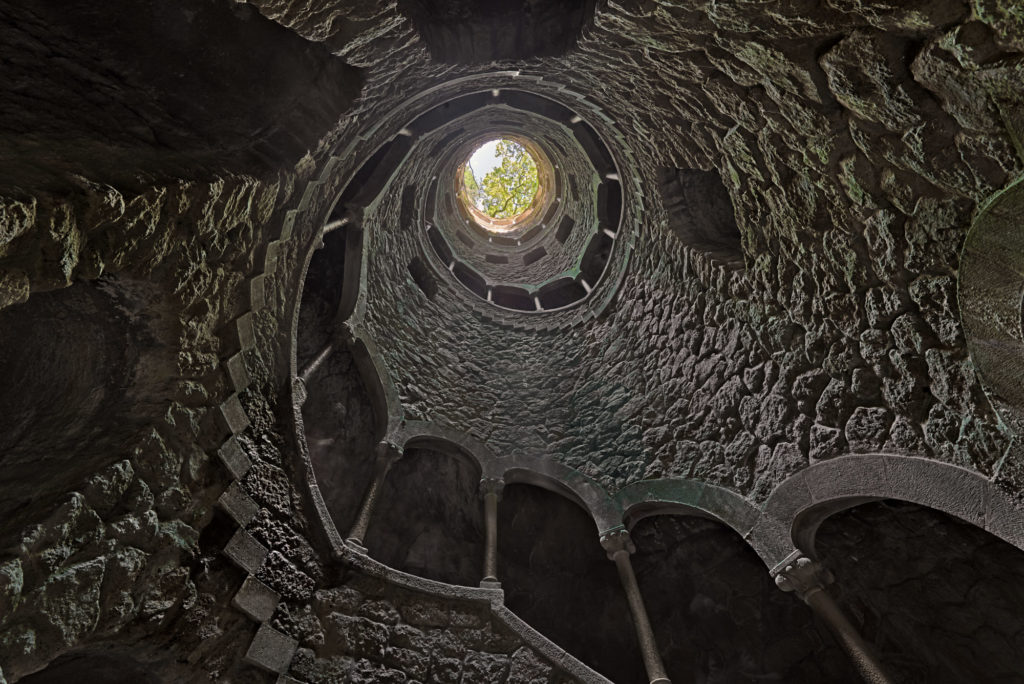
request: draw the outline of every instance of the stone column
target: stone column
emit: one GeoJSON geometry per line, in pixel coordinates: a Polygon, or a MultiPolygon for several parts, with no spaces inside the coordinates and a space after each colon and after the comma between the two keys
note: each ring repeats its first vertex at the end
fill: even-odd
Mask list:
{"type": "Polygon", "coordinates": [[[892,680],[885,672],[872,650],[825,589],[834,579],[833,574],[819,563],[801,555],[791,561],[787,560],[775,576],[776,584],[784,591],[796,593],[829,627],[863,679],[868,684],[891,684],[892,680]]]}
{"type": "Polygon", "coordinates": [[[384,441],[377,445],[375,457],[375,470],[373,479],[366,492],[356,519],[347,538],[347,542],[363,553],[366,552],[363,541],[381,490],[391,466],[396,461],[404,454],[397,445],[384,441]]]}
{"type": "Polygon", "coordinates": [[[300,376],[303,382],[308,382],[310,377],[322,364],[331,354],[334,350],[334,342],[329,342],[307,366],[306,368],[301,371],[300,376]]]}
{"type": "Polygon", "coordinates": [[[636,549],[626,530],[618,530],[601,536],[601,543],[607,552],[609,558],[615,562],[629,605],[637,635],[645,667],[650,684],[672,684],[668,678],[659,652],[635,575],[631,563],[630,556],[636,549]]]}
{"type": "Polygon", "coordinates": [[[497,478],[482,478],[480,485],[480,491],[484,501],[485,525],[485,551],[483,569],[483,578],[479,586],[490,588],[500,588],[500,582],[497,575],[497,520],[498,506],[504,486],[504,480],[497,478]]]}

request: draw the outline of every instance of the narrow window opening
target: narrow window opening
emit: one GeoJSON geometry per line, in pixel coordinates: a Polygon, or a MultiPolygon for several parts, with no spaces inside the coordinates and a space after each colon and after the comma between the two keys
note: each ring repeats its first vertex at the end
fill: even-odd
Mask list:
{"type": "Polygon", "coordinates": [[[438,287],[437,282],[424,263],[416,256],[409,264],[408,268],[411,276],[414,282],[418,287],[428,298],[432,300],[438,292],[438,287]]]}
{"type": "Polygon", "coordinates": [[[488,290],[485,279],[473,270],[462,263],[456,262],[452,270],[453,274],[458,280],[475,294],[482,298],[486,298],[488,290]]]}
{"type": "Polygon", "coordinates": [[[526,254],[523,258],[523,264],[527,266],[537,262],[547,254],[546,250],[542,247],[539,247],[526,254]]]}
{"type": "Polygon", "coordinates": [[[733,204],[726,188],[717,172],[688,169],[660,168],[658,174],[662,201],[668,215],[668,224],[672,233],[686,245],[707,253],[722,257],[724,261],[739,268],[743,268],[743,255],[741,234],[736,222],[733,204]]]}
{"type": "Polygon", "coordinates": [[[582,299],[587,295],[587,291],[577,282],[567,277],[545,286],[539,293],[539,300],[544,310],[557,309],[574,303],[582,299]]]}
{"type": "Polygon", "coordinates": [[[492,294],[492,299],[493,303],[506,308],[524,311],[536,311],[535,303],[533,299],[525,289],[505,286],[494,287],[492,294]]]}
{"type": "Polygon", "coordinates": [[[570,235],[575,224],[574,220],[568,216],[563,216],[555,235],[557,241],[564,244],[570,235]]]}

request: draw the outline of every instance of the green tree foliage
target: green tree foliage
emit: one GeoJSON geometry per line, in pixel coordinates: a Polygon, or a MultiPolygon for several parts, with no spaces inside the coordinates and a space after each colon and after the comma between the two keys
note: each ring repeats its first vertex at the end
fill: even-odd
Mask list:
{"type": "Polygon", "coordinates": [[[522,145],[510,140],[500,140],[496,145],[496,157],[501,160],[499,165],[489,172],[478,182],[469,164],[465,166],[464,183],[468,198],[481,211],[491,217],[499,219],[513,218],[527,209],[533,201],[539,186],[538,173],[535,161],[522,145]]]}

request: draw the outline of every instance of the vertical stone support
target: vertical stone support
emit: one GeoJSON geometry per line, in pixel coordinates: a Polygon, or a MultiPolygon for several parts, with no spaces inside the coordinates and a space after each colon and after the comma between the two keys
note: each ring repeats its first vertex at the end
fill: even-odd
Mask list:
{"type": "Polygon", "coordinates": [[[497,575],[497,522],[498,506],[504,486],[504,480],[497,478],[483,478],[480,483],[480,491],[484,503],[485,525],[485,550],[483,568],[483,577],[480,586],[490,588],[500,588],[500,582],[497,575]]]}
{"type": "Polygon", "coordinates": [[[377,444],[375,459],[375,469],[373,478],[365,494],[355,521],[347,537],[347,542],[358,550],[365,552],[363,541],[375,508],[388,473],[393,463],[403,456],[402,450],[396,445],[385,441],[377,444]]]}
{"type": "Polygon", "coordinates": [[[601,543],[611,560],[615,562],[629,605],[637,635],[645,667],[650,684],[671,684],[664,667],[647,613],[631,563],[630,556],[636,549],[626,530],[618,530],[601,536],[601,543]]]}
{"type": "Polygon", "coordinates": [[[805,556],[794,554],[795,558],[786,561],[775,574],[776,585],[784,591],[796,593],[830,629],[862,678],[868,684],[891,684],[893,680],[888,676],[868,645],[824,587],[834,581],[833,574],[817,562],[805,556]]]}
{"type": "Polygon", "coordinates": [[[307,366],[299,375],[304,382],[308,382],[309,379],[330,355],[334,350],[334,342],[329,342],[307,366]]]}

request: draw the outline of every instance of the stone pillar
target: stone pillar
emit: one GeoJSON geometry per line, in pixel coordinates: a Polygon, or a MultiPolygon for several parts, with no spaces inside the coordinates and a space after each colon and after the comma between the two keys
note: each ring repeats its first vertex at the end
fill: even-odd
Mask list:
{"type": "Polygon", "coordinates": [[[484,501],[485,525],[485,551],[483,569],[483,578],[479,586],[490,588],[500,588],[500,582],[497,575],[497,520],[498,506],[504,485],[504,481],[498,478],[483,478],[480,484],[480,491],[484,501]]]}
{"type": "Polygon", "coordinates": [[[307,366],[300,374],[302,381],[307,383],[311,376],[331,354],[334,350],[334,342],[329,342],[307,366]]]}
{"type": "Polygon", "coordinates": [[[347,538],[347,542],[358,550],[364,553],[363,541],[381,490],[391,466],[396,461],[404,454],[397,445],[384,441],[377,445],[375,457],[375,470],[373,479],[366,492],[356,519],[347,538]]]}
{"type": "Polygon", "coordinates": [[[775,575],[776,584],[784,591],[796,593],[830,629],[862,678],[868,684],[891,684],[891,680],[868,645],[824,587],[834,581],[833,575],[819,563],[799,554],[793,561],[788,560],[775,575]]]}
{"type": "Polygon", "coordinates": [[[637,635],[645,667],[650,684],[672,684],[668,678],[659,652],[635,575],[631,563],[630,556],[636,549],[626,530],[618,530],[601,536],[601,543],[607,552],[609,558],[615,562],[629,605],[637,635]]]}

